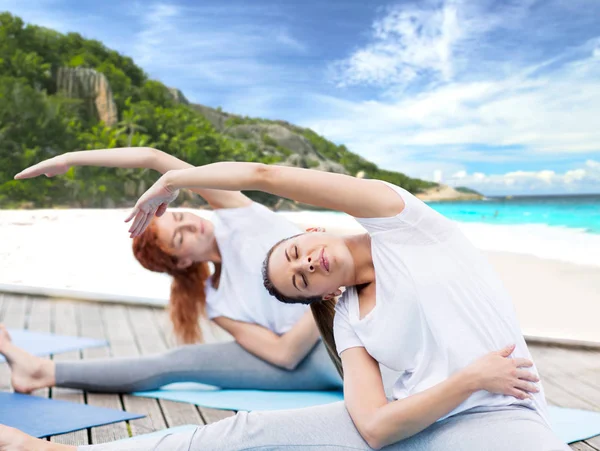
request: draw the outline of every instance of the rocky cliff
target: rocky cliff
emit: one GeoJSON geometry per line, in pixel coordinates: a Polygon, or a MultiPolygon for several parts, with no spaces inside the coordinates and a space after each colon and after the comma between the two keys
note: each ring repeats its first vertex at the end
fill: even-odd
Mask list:
{"type": "Polygon", "coordinates": [[[109,126],[113,126],[117,123],[118,117],[117,107],[114,101],[111,89],[107,79],[105,75],[93,69],[80,67],[73,68],[67,67],[62,67],[58,69],[57,77],[57,90],[66,97],[82,99],[90,108],[95,110],[100,120],[109,126]]]}

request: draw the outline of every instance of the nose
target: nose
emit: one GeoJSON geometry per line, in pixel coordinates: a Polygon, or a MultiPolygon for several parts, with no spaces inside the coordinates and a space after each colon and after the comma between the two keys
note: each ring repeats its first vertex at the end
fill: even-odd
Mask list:
{"type": "Polygon", "coordinates": [[[303,270],[310,273],[314,272],[320,265],[318,259],[313,257],[314,256],[308,255],[310,256],[305,257],[301,263],[302,267],[303,270]]]}
{"type": "Polygon", "coordinates": [[[193,233],[194,233],[198,230],[198,226],[194,221],[190,220],[186,221],[185,220],[184,226],[187,230],[193,233]]]}

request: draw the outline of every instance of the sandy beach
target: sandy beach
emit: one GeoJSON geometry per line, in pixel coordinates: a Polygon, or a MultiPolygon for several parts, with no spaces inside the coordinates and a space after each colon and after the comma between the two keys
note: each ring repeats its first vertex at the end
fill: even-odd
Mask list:
{"type": "MultiPolygon", "coordinates": [[[[2,210],[0,214],[0,289],[30,291],[40,294],[48,290],[77,297],[164,305],[168,299],[170,280],[167,276],[146,271],[133,259],[126,225],[123,221],[128,212],[123,210],[2,210]]],[[[536,226],[501,226],[459,223],[460,227],[473,243],[487,254],[511,293],[525,335],[564,341],[600,343],[600,329],[598,322],[600,307],[600,236],[575,232],[571,230],[536,226]]],[[[360,232],[360,228],[351,218],[329,213],[297,212],[282,213],[301,226],[322,225],[332,231],[350,230],[360,232]]],[[[211,218],[211,211],[197,211],[200,215],[211,218]]]]}
{"type": "Polygon", "coordinates": [[[553,260],[548,260],[529,255],[501,252],[485,252],[489,259],[501,276],[506,287],[512,295],[522,328],[525,334],[532,337],[547,338],[568,342],[576,341],[596,343],[600,346],[600,267],[588,265],[580,265],[553,260]]]}

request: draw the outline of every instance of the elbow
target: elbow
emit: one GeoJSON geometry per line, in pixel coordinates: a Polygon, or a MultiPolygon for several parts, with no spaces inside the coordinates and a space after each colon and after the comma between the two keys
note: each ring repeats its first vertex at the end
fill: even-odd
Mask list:
{"type": "Polygon", "coordinates": [[[262,191],[267,191],[268,187],[272,185],[272,180],[276,171],[276,167],[275,166],[262,163],[253,163],[253,177],[255,188],[262,191]]]}
{"type": "Polygon", "coordinates": [[[295,360],[292,356],[284,350],[279,353],[276,359],[276,365],[286,370],[290,371],[294,371],[297,367],[299,363],[296,358],[295,360]]]}
{"type": "Polygon", "coordinates": [[[154,170],[158,170],[158,163],[163,152],[157,149],[149,147],[144,147],[145,155],[144,162],[143,166],[154,170]]]}
{"type": "Polygon", "coordinates": [[[385,439],[386,438],[382,436],[380,428],[379,428],[377,423],[374,419],[363,425],[359,430],[360,434],[367,444],[371,448],[375,450],[379,450],[387,445],[385,439]]]}
{"type": "Polygon", "coordinates": [[[296,369],[298,366],[299,362],[288,359],[286,359],[283,363],[282,367],[287,370],[292,371],[296,370],[296,369]]]}

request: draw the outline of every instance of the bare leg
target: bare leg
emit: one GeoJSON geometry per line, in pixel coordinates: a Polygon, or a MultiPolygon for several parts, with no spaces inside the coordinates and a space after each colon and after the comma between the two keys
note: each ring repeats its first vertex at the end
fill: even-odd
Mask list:
{"type": "Polygon", "coordinates": [[[76,447],[58,444],[32,437],[16,429],[6,426],[0,425],[0,451],[76,451],[76,447]]]}
{"type": "Polygon", "coordinates": [[[30,393],[37,389],[55,386],[55,363],[51,360],[38,357],[30,354],[12,343],[10,336],[4,325],[0,325],[0,354],[5,357],[11,369],[11,383],[15,391],[19,393],[30,393]]]}

